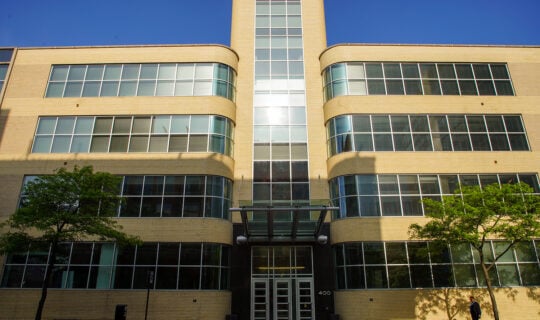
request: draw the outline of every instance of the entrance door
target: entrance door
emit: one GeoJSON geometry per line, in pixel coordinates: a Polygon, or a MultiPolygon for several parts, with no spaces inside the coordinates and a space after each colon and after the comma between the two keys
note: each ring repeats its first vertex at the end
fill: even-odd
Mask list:
{"type": "Polygon", "coordinates": [[[251,303],[251,320],[314,320],[315,316],[312,248],[307,246],[263,246],[259,247],[252,247],[251,303]]]}
{"type": "Polygon", "coordinates": [[[270,292],[269,287],[270,279],[253,279],[251,289],[251,320],[265,320],[270,319],[270,292]]]}
{"type": "Polygon", "coordinates": [[[274,296],[272,300],[273,308],[273,320],[289,320],[293,319],[292,316],[293,304],[292,283],[292,279],[275,279],[273,282],[273,290],[274,296]]]}
{"type": "Polygon", "coordinates": [[[290,278],[286,279],[252,279],[252,289],[251,320],[314,320],[314,300],[313,279],[297,279],[290,278]]]}
{"type": "Polygon", "coordinates": [[[296,301],[296,320],[315,320],[314,313],[314,290],[313,279],[297,279],[296,286],[296,295],[295,293],[296,301]]]}

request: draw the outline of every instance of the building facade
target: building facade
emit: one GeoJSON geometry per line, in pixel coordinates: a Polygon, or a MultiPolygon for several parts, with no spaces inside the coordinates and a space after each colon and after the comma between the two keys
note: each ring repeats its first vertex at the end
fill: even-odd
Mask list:
{"type": "MultiPolygon", "coordinates": [[[[127,305],[127,318],[142,318],[147,308],[149,319],[337,319],[439,319],[449,315],[465,319],[468,311],[466,301],[471,294],[478,297],[489,320],[489,306],[476,256],[468,246],[435,249],[427,242],[409,240],[408,225],[425,221],[421,199],[450,195],[459,184],[480,185],[525,181],[539,193],[540,104],[540,51],[538,47],[344,44],[326,48],[323,0],[233,0],[231,46],[194,45],[39,48],[0,49],[0,217],[7,218],[19,206],[23,184],[34,177],[53,173],[56,168],[88,165],[123,177],[117,219],[126,232],[139,235],[145,243],[133,248],[119,248],[113,243],[87,241],[64,244],[44,311],[46,319],[113,319],[116,306],[127,305]]],[[[540,240],[522,244],[499,260],[493,272],[501,316],[507,319],[535,319],[540,312],[540,240]]],[[[49,252],[31,250],[3,257],[1,266],[0,319],[32,319],[49,252]]],[[[499,254],[501,239],[493,239],[485,255],[499,254]]]]}

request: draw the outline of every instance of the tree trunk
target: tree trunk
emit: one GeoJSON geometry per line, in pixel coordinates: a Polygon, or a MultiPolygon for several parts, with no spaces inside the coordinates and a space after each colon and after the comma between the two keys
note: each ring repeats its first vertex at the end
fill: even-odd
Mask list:
{"type": "Polygon", "coordinates": [[[493,290],[492,283],[489,274],[489,272],[486,266],[482,255],[480,260],[482,269],[486,282],[488,292],[491,300],[493,315],[495,320],[499,320],[499,315],[498,308],[495,296],[493,290]]]}
{"type": "Polygon", "coordinates": [[[46,270],[41,292],[41,297],[36,311],[35,320],[41,320],[44,307],[47,296],[47,290],[50,284],[51,279],[52,271],[55,265],[56,255],[58,242],[55,239],[51,244],[51,250],[48,263],[46,270]]]}
{"type": "Polygon", "coordinates": [[[445,309],[448,320],[453,320],[450,299],[450,289],[448,288],[446,288],[442,290],[443,297],[444,297],[443,301],[445,306],[445,309]]]}

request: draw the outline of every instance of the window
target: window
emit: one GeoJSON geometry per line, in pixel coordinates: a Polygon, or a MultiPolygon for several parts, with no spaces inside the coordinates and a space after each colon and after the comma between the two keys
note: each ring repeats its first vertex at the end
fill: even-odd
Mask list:
{"type": "Polygon", "coordinates": [[[272,198],[274,204],[283,204],[290,203],[291,200],[297,203],[307,203],[309,200],[309,189],[308,166],[307,161],[274,161],[254,161],[253,203],[267,203],[272,198]]]}
{"type": "Polygon", "coordinates": [[[351,151],[525,151],[529,150],[525,129],[520,115],[366,115],[357,114],[340,116],[330,119],[326,126],[328,139],[327,143],[329,156],[351,151]]]}
{"type": "MultiPolygon", "coordinates": [[[[229,284],[230,246],[211,243],[146,243],[133,247],[120,247],[112,243],[88,242],[61,243],[55,269],[52,274],[52,288],[109,289],[140,289],[147,288],[146,280],[150,271],[154,273],[153,289],[184,290],[228,290],[229,284]]],[[[17,288],[37,288],[41,287],[48,258],[48,251],[31,251],[14,254],[8,257],[0,287],[17,288]]]]}
{"type": "MultiPolygon", "coordinates": [[[[467,244],[458,244],[447,247],[443,247],[426,242],[351,242],[333,246],[338,289],[416,288],[467,287],[477,287],[484,286],[483,278],[478,256],[475,250],[467,244]]],[[[496,286],[535,286],[540,284],[540,265],[539,258],[535,250],[540,245],[537,240],[519,243],[504,255],[495,265],[493,277],[496,286]]],[[[500,241],[488,241],[486,253],[488,257],[492,255],[493,250],[497,251],[504,243],[500,241]]]]}
{"type": "Polygon", "coordinates": [[[443,195],[452,195],[459,184],[466,185],[478,185],[482,186],[494,183],[502,183],[523,182],[528,184],[533,188],[535,193],[540,193],[540,187],[537,175],[533,174],[448,174],[396,175],[383,174],[379,175],[354,175],[340,176],[330,180],[330,196],[333,204],[340,207],[339,212],[334,212],[333,218],[338,219],[350,217],[387,216],[423,216],[423,210],[422,199],[428,198],[441,201],[443,195]]]}
{"type": "Polygon", "coordinates": [[[1,93],[5,83],[5,81],[7,76],[7,72],[9,68],[9,64],[11,60],[13,50],[9,49],[0,49],[0,91],[1,93]]]}
{"type": "MultiPolygon", "coordinates": [[[[236,74],[232,68],[226,65],[218,63],[168,63],[164,64],[122,64],[78,65],[52,65],[45,97],[98,97],[131,96],[221,96],[234,101],[235,82],[236,74]]],[[[0,76],[2,71],[0,64],[0,76]]]]}
{"type": "MultiPolygon", "coordinates": [[[[122,177],[122,182],[119,187],[118,194],[122,200],[118,208],[118,217],[165,217],[170,218],[193,217],[209,217],[223,219],[230,219],[229,209],[232,201],[232,181],[224,177],[218,176],[176,175],[140,176],[131,175],[122,177]]],[[[32,181],[37,176],[26,176],[24,182],[32,181]]],[[[25,194],[20,195],[20,204],[24,206],[25,194]]]]}
{"type": "Polygon", "coordinates": [[[231,156],[233,148],[233,123],[228,119],[220,116],[208,115],[157,115],[155,116],[113,116],[43,117],[39,118],[32,151],[34,153],[74,153],[117,152],[214,152],[231,156]]]}
{"type": "Polygon", "coordinates": [[[326,68],[323,72],[325,101],[341,95],[514,95],[512,85],[506,64],[500,63],[433,63],[365,62],[346,62],[332,65],[326,68]]]}
{"type": "Polygon", "coordinates": [[[120,204],[119,217],[211,217],[229,219],[229,209],[231,201],[232,182],[228,179],[217,176],[124,176],[120,195],[124,201],[120,204]]]}

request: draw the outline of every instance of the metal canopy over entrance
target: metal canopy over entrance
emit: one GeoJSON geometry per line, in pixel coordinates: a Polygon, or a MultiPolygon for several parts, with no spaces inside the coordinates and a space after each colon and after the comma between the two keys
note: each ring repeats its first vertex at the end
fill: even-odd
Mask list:
{"type": "Polygon", "coordinates": [[[230,212],[240,212],[243,228],[243,235],[237,238],[237,243],[276,242],[326,242],[326,236],[321,234],[323,224],[327,215],[328,211],[340,210],[338,207],[320,206],[286,206],[273,207],[248,206],[237,208],[230,208],[230,212]]]}

